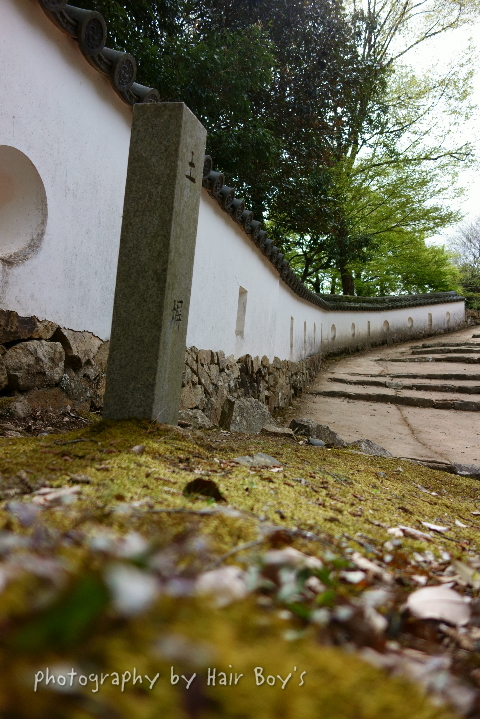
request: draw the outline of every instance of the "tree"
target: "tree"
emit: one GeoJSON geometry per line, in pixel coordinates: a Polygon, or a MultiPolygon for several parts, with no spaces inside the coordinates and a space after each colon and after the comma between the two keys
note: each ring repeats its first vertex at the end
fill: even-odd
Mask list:
{"type": "Polygon", "coordinates": [[[185,101],[208,129],[207,150],[213,155],[215,165],[246,199],[257,219],[267,221],[269,233],[317,292],[325,273],[340,277],[344,294],[355,294],[353,267],[370,261],[381,246],[382,234],[410,230],[412,216],[422,214],[421,231],[424,237],[439,227],[448,214],[429,210],[433,200],[451,195],[451,178],[456,166],[469,161],[472,149],[465,143],[454,143],[447,128],[437,121],[440,113],[454,126],[465,112],[470,68],[466,62],[443,73],[419,75],[401,63],[412,48],[469,20],[479,0],[381,0],[349,1],[346,13],[338,0],[136,0],[77,0],[78,5],[94,6],[105,15],[112,36],[109,43],[119,49],[128,48],[138,60],[140,82],[158,88],[163,101],[185,101]],[[408,193],[398,191],[404,181],[412,190],[420,179],[424,182],[421,197],[410,191],[411,206],[405,205],[408,193]],[[387,212],[395,216],[394,228],[387,212]]]}
{"type": "MultiPolygon", "coordinates": [[[[337,0],[240,0],[232,3],[222,0],[158,0],[154,4],[142,0],[77,0],[83,6],[95,6],[106,18],[114,46],[119,49],[128,48],[138,60],[138,81],[158,88],[163,101],[184,101],[208,129],[207,149],[213,156],[215,165],[246,198],[257,219],[264,219],[272,214],[275,202],[294,215],[297,227],[304,212],[299,201],[302,183],[306,180],[313,193],[329,183],[325,169],[337,131],[334,120],[336,109],[365,79],[365,71],[360,68],[352,30],[337,0]]],[[[312,207],[316,195],[310,194],[303,204],[312,207]]],[[[323,221],[317,212],[317,222],[323,221]]]]}
{"type": "MultiPolygon", "coordinates": [[[[353,2],[349,5],[361,59],[372,70],[369,79],[337,114],[341,129],[336,150],[336,164],[331,170],[322,215],[330,221],[325,232],[319,233],[312,212],[310,229],[302,228],[298,254],[303,256],[306,268],[334,266],[336,275],[340,275],[344,294],[354,294],[353,266],[362,252],[364,260],[383,245],[376,242],[383,232],[398,231],[400,240],[403,230],[409,230],[412,215],[422,215],[422,231],[426,237],[452,221],[453,213],[432,211],[432,200],[451,199],[455,193],[452,180],[459,165],[471,162],[473,155],[470,145],[455,138],[454,131],[471,110],[467,102],[472,69],[467,56],[460,58],[456,66],[436,73],[430,72],[420,76],[401,63],[414,47],[467,22],[479,6],[474,3],[448,2],[444,0],[406,1],[400,4],[393,0],[369,0],[363,5],[353,2]],[[400,214],[398,205],[400,182],[412,179],[416,171],[422,180],[421,198],[412,192],[409,203],[400,214]],[[372,199],[374,207],[383,208],[386,222],[378,223],[378,212],[372,209],[372,199]],[[395,215],[394,226],[388,221],[388,213],[395,215]],[[335,253],[328,256],[329,248],[335,253]]],[[[282,244],[288,255],[295,255],[295,222],[281,216],[280,227],[290,233],[290,240],[282,244]]]]}
{"type": "Polygon", "coordinates": [[[465,292],[479,294],[480,292],[480,216],[479,216],[471,222],[460,226],[456,236],[451,239],[450,244],[455,254],[455,262],[460,272],[461,284],[465,292]]]}

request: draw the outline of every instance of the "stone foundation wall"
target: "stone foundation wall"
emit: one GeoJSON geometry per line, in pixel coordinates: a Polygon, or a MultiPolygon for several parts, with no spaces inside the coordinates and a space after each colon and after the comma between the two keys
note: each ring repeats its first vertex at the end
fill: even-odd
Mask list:
{"type": "Polygon", "coordinates": [[[320,369],[321,359],[320,353],[295,363],[275,357],[272,362],[265,356],[261,358],[246,355],[236,360],[233,355],[226,357],[222,351],[216,352],[191,347],[186,350],[185,369],[183,375],[181,409],[199,409],[215,424],[219,424],[223,407],[227,398],[254,398],[266,405],[271,412],[288,406],[293,398],[305,390],[320,369]]]}
{"type": "MultiPolygon", "coordinates": [[[[0,414],[26,414],[40,407],[64,408],[68,405],[82,411],[102,411],[109,343],[88,332],[79,332],[60,327],[52,322],[39,320],[35,317],[22,317],[12,311],[0,310],[0,414]]],[[[219,425],[223,406],[227,399],[255,398],[265,405],[271,412],[288,406],[293,397],[305,390],[320,368],[320,354],[298,362],[282,361],[276,357],[271,363],[267,358],[244,356],[236,360],[233,356],[225,357],[225,353],[193,348],[186,349],[181,409],[199,409],[215,424],[219,425]]]]}
{"type": "MultiPolygon", "coordinates": [[[[36,317],[21,317],[15,312],[0,309],[0,415],[25,415],[40,407],[48,407],[61,410],[69,405],[77,410],[90,411],[102,411],[109,345],[91,333],[74,331],[45,320],[40,322],[36,317]]],[[[186,349],[182,386],[181,410],[200,410],[215,426],[222,423],[222,412],[231,400],[250,398],[260,401],[271,413],[289,406],[293,398],[304,392],[320,370],[322,354],[317,354],[296,362],[245,355],[235,360],[233,355],[226,357],[224,353],[190,347],[186,349]]],[[[379,345],[405,341],[406,337],[387,337],[382,341],[336,348],[330,346],[323,354],[324,358],[330,355],[367,350],[379,345]]],[[[480,320],[472,314],[469,324],[480,320]]]]}
{"type": "Polygon", "coordinates": [[[0,310],[0,414],[7,415],[25,416],[39,408],[63,409],[68,405],[83,411],[100,410],[103,403],[109,343],[103,341],[90,332],[79,332],[60,327],[51,321],[40,321],[35,317],[22,317],[12,311],[0,310]]]}

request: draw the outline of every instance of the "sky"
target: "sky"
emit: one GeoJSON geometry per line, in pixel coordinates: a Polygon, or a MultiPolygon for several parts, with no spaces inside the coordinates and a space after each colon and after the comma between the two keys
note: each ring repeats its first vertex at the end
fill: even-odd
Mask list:
{"type": "MultiPolygon", "coordinates": [[[[477,168],[460,172],[458,184],[466,189],[462,199],[451,205],[455,209],[460,209],[465,216],[464,223],[480,215],[480,58],[475,63],[477,68],[473,83],[474,91],[472,98],[478,106],[475,116],[466,130],[466,136],[473,139],[476,134],[479,164],[477,168]]],[[[453,58],[460,53],[471,37],[480,57],[480,20],[475,25],[450,32],[446,43],[447,36],[443,36],[439,39],[430,41],[425,47],[421,46],[407,55],[410,64],[414,63],[421,67],[428,67],[437,61],[442,63],[450,57],[453,58]]],[[[426,244],[448,244],[448,238],[456,232],[457,224],[444,229],[442,233],[429,239],[426,244]]]]}

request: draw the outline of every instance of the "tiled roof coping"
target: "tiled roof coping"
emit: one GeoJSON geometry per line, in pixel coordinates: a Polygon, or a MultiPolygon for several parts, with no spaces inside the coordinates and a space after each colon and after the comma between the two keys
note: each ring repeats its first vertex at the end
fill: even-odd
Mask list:
{"type": "MultiPolygon", "coordinates": [[[[248,235],[277,271],[282,279],[297,296],[325,310],[346,311],[378,311],[461,301],[465,300],[455,292],[441,292],[424,294],[361,298],[333,295],[322,295],[315,293],[303,284],[281,252],[274,244],[261,224],[245,206],[245,201],[235,197],[235,190],[225,185],[224,175],[212,169],[212,157],[205,156],[202,184],[221,207],[248,235]]],[[[89,63],[98,71],[108,76],[115,91],[126,104],[161,102],[158,90],[135,83],[136,63],[132,55],[105,47],[107,31],[105,20],[100,13],[70,6],[65,0],[38,0],[41,7],[58,28],[76,40],[80,50],[89,63]]]]}
{"type": "Polygon", "coordinates": [[[160,102],[160,97],[158,91],[135,82],[136,70],[136,62],[132,55],[114,50],[105,47],[107,32],[105,20],[100,13],[74,7],[67,4],[66,0],[38,0],[40,5],[48,17],[58,28],[77,41],[80,50],[88,62],[101,73],[108,76],[115,91],[125,103],[130,104],[160,102]]]}

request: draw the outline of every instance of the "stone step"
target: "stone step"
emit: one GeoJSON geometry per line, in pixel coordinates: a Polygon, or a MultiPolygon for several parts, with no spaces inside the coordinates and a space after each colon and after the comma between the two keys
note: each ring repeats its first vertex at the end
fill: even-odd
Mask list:
{"type": "Polygon", "coordinates": [[[434,409],[444,409],[466,411],[480,411],[480,401],[470,401],[462,400],[424,397],[418,396],[401,395],[386,393],[351,392],[340,390],[326,390],[322,391],[313,391],[307,393],[315,396],[334,397],[371,402],[377,402],[418,407],[424,407],[434,409]]]}
{"type": "Polygon", "coordinates": [[[480,395],[480,385],[451,385],[425,382],[421,383],[404,383],[394,379],[351,379],[335,376],[331,377],[327,377],[328,381],[359,386],[375,386],[401,390],[430,391],[451,393],[470,394],[476,394],[480,395]]]}
{"type": "Polygon", "coordinates": [[[480,348],[480,343],[468,342],[433,342],[431,343],[423,343],[419,345],[410,345],[410,349],[417,349],[433,347],[476,347],[480,348]]]}
{"type": "MultiPolygon", "coordinates": [[[[440,373],[389,373],[388,377],[392,378],[419,379],[446,380],[467,381],[480,382],[480,374],[479,374],[440,373]]],[[[379,374],[373,374],[350,372],[349,376],[369,377],[378,378],[379,374]]]]}
{"type": "Polygon", "coordinates": [[[435,357],[431,356],[427,357],[419,356],[421,357],[412,357],[400,358],[396,357],[388,358],[377,358],[373,361],[382,362],[451,362],[455,362],[461,364],[480,364],[480,358],[472,357],[468,357],[460,355],[454,355],[450,356],[445,356],[435,357]]]}
{"type": "Polygon", "coordinates": [[[436,354],[480,354],[480,349],[476,349],[469,347],[434,347],[427,349],[413,349],[411,353],[413,355],[436,354]]]}

